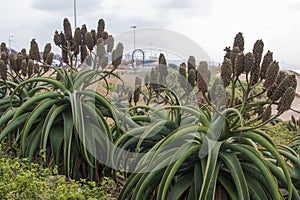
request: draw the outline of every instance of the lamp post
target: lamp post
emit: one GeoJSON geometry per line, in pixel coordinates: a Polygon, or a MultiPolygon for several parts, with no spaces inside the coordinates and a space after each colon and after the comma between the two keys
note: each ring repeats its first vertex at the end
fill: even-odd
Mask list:
{"type": "Polygon", "coordinates": [[[150,56],[152,59],[152,44],[154,43],[150,42],[150,56]]]}
{"type": "Polygon", "coordinates": [[[77,19],[76,6],[76,0],[74,0],[74,23],[76,29],[77,27],[77,19]]]}
{"type": "Polygon", "coordinates": [[[13,35],[9,35],[8,41],[9,43],[9,53],[13,52],[11,50],[11,45],[12,39],[10,39],[14,36],[13,35]]]}
{"type": "Polygon", "coordinates": [[[129,27],[133,29],[134,37],[134,51],[136,47],[135,46],[135,29],[138,27],[136,25],[129,27]]]}

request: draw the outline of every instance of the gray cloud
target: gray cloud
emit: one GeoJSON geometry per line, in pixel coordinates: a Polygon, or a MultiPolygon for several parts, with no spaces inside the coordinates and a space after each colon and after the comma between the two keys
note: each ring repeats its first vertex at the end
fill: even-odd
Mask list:
{"type": "Polygon", "coordinates": [[[147,19],[132,17],[112,16],[107,16],[106,19],[107,29],[111,31],[112,33],[116,34],[128,31],[130,30],[130,26],[134,25],[137,26],[137,29],[141,28],[152,27],[164,27],[169,23],[166,21],[162,21],[155,19],[147,19]]]}
{"type": "Polygon", "coordinates": [[[159,7],[164,8],[170,9],[174,8],[179,9],[184,9],[193,7],[192,0],[185,0],[187,1],[179,0],[164,0],[166,1],[162,1],[160,5],[159,6],[159,7]]]}
{"type": "Polygon", "coordinates": [[[300,2],[296,2],[298,3],[292,3],[286,4],[286,8],[290,11],[295,12],[300,12],[300,2]]]}
{"type": "Polygon", "coordinates": [[[170,10],[174,9],[183,11],[185,14],[190,15],[196,14],[199,15],[208,15],[211,13],[212,7],[212,0],[184,0],[186,1],[180,0],[164,0],[166,1],[162,1],[157,8],[157,9],[164,10],[170,10]]]}
{"type": "MultiPolygon", "coordinates": [[[[143,1],[131,0],[122,1],[112,0],[77,0],[77,26],[81,26],[82,24],[86,24],[92,28],[96,28],[97,22],[99,18],[104,18],[107,24],[107,28],[113,33],[120,33],[129,30],[130,25],[136,25],[139,27],[157,27],[161,28],[166,27],[175,20],[183,16],[192,15],[196,13],[202,15],[206,15],[210,13],[212,0],[166,0],[162,1],[158,0],[147,0],[143,1]]],[[[33,0],[31,6],[36,9],[48,12],[55,12],[57,13],[56,17],[61,17],[61,19],[68,16],[69,20],[73,21],[73,0],[53,0],[49,1],[43,0],[33,0]]]]}
{"type": "Polygon", "coordinates": [[[189,16],[194,15],[207,15],[211,13],[212,7],[212,0],[166,0],[162,1],[158,0],[146,0],[142,1],[132,0],[121,1],[111,0],[102,0],[102,8],[92,14],[90,14],[90,18],[99,15],[106,20],[109,26],[107,26],[112,32],[117,33],[123,32],[129,30],[130,25],[136,25],[141,28],[150,27],[157,27],[162,28],[166,27],[178,19],[189,16]]]}
{"type": "MultiPolygon", "coordinates": [[[[55,12],[63,14],[68,14],[68,15],[73,12],[73,6],[74,1],[72,0],[50,0],[52,1],[46,0],[33,0],[31,4],[32,8],[44,11],[51,12],[55,12]]],[[[78,15],[84,15],[84,14],[89,12],[94,11],[100,6],[102,1],[100,0],[76,0],[76,5],[78,13],[78,15]]]]}

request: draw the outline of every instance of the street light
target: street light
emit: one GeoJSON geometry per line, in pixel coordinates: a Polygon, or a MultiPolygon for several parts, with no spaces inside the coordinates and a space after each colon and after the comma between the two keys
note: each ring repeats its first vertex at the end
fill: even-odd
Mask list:
{"type": "Polygon", "coordinates": [[[76,6],[76,0],[74,0],[74,23],[76,29],[77,27],[77,19],[76,6]]]}
{"type": "Polygon", "coordinates": [[[135,49],[135,30],[137,27],[135,24],[134,26],[130,26],[131,29],[132,27],[134,34],[134,51],[135,49]]]}
{"type": "Polygon", "coordinates": [[[13,52],[11,50],[11,45],[12,39],[10,38],[15,37],[13,35],[9,35],[8,41],[9,43],[9,53],[13,52]]]}
{"type": "Polygon", "coordinates": [[[150,57],[152,57],[152,44],[154,43],[150,42],[150,57]]]}

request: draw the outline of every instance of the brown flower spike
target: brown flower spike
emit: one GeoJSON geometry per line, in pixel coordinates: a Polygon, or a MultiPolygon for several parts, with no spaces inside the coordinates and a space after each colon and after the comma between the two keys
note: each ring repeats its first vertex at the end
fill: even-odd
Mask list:
{"type": "Polygon", "coordinates": [[[28,67],[25,59],[22,60],[21,69],[21,73],[25,78],[27,75],[28,71],[28,67]]]}
{"type": "Polygon", "coordinates": [[[265,79],[266,78],[266,74],[267,70],[272,62],[273,60],[273,53],[270,51],[268,51],[265,55],[263,59],[263,62],[262,62],[260,75],[261,79],[265,79]]]}
{"type": "Polygon", "coordinates": [[[235,60],[235,75],[238,76],[239,76],[243,73],[244,69],[244,55],[241,51],[241,53],[238,53],[235,60]]]}
{"type": "Polygon", "coordinates": [[[44,48],[43,57],[44,63],[46,61],[47,57],[51,50],[51,44],[49,43],[47,43],[44,48]]]}
{"type": "Polygon", "coordinates": [[[93,36],[91,32],[87,32],[85,36],[85,39],[86,45],[90,51],[92,51],[94,46],[94,41],[93,36]]]}
{"type": "Polygon", "coordinates": [[[208,63],[205,61],[201,61],[199,64],[197,71],[197,86],[199,91],[203,93],[207,92],[211,74],[208,68],[208,63]]]}
{"type": "Polygon", "coordinates": [[[295,97],[295,89],[291,87],[289,87],[284,93],[281,99],[280,100],[277,108],[278,112],[284,112],[290,109],[290,108],[295,97]]]}
{"type": "Polygon", "coordinates": [[[179,73],[178,77],[180,86],[184,89],[186,88],[186,76],[187,78],[186,69],[186,65],[184,62],[180,64],[179,69],[179,73]]]}
{"type": "Polygon", "coordinates": [[[2,60],[0,60],[0,77],[4,80],[8,79],[7,78],[7,70],[5,62],[2,60]]]}
{"type": "Polygon", "coordinates": [[[28,73],[27,71],[28,77],[31,77],[33,75],[34,71],[34,63],[32,59],[29,59],[28,62],[28,73]]]}
{"type": "Polygon", "coordinates": [[[274,61],[273,61],[268,68],[266,72],[265,80],[263,86],[266,90],[268,90],[272,87],[275,82],[279,72],[279,66],[278,62],[274,61]]]}
{"type": "Polygon", "coordinates": [[[66,40],[70,42],[72,39],[72,32],[71,25],[68,19],[66,17],[63,22],[64,33],[66,37],[66,40]]]}
{"type": "Polygon", "coordinates": [[[222,64],[221,69],[221,77],[223,81],[224,87],[227,87],[230,83],[230,82],[232,75],[232,67],[231,60],[226,58],[225,58],[222,64]]]}
{"type": "Polygon", "coordinates": [[[244,38],[241,32],[240,32],[235,36],[234,41],[233,47],[238,47],[240,51],[244,51],[244,38]]]}
{"type": "Polygon", "coordinates": [[[35,39],[32,39],[30,45],[29,55],[29,59],[36,60],[41,60],[40,54],[37,42],[36,43],[35,39]]]}

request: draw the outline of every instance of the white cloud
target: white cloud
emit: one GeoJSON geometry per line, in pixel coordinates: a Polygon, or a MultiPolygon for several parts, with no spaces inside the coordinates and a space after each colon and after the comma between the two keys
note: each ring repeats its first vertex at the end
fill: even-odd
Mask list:
{"type": "MultiPolygon", "coordinates": [[[[258,39],[262,39],[265,43],[265,50],[269,49],[274,52],[274,58],[280,61],[284,60],[289,63],[300,64],[300,56],[299,58],[300,47],[299,42],[300,28],[300,5],[297,0],[288,0],[284,1],[278,0],[226,0],[166,0],[162,1],[158,0],[145,0],[141,1],[133,0],[77,0],[77,5],[78,27],[85,23],[89,29],[97,27],[98,19],[103,18],[106,22],[106,27],[109,32],[115,35],[124,32],[129,31],[131,25],[136,25],[140,28],[155,27],[160,28],[164,28],[176,31],[189,37],[201,45],[208,53],[211,58],[220,61],[224,55],[223,48],[226,46],[231,46],[235,35],[239,31],[244,33],[246,50],[251,51],[254,43],[258,39]]],[[[41,0],[11,0],[2,5],[2,18],[0,18],[1,27],[0,37],[1,41],[7,42],[9,35],[14,35],[12,45],[15,49],[20,49],[24,47],[28,48],[31,39],[36,37],[41,49],[46,42],[52,42],[53,34],[55,30],[62,30],[62,21],[66,16],[73,25],[73,0],[53,0],[49,1],[41,0]]]]}

